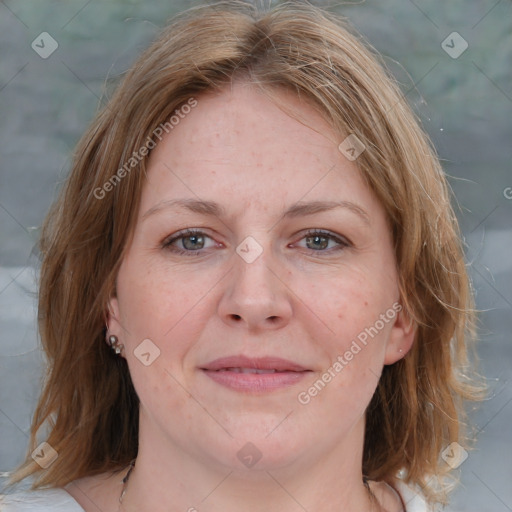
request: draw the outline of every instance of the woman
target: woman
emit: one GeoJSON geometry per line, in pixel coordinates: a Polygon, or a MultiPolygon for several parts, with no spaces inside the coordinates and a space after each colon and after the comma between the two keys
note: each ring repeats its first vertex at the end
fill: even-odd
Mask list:
{"type": "Polygon", "coordinates": [[[374,54],[349,33],[343,21],[314,7],[289,3],[262,13],[245,3],[229,2],[193,9],[177,17],[132,68],[109,103],[81,140],[66,187],[47,218],[43,233],[39,311],[41,338],[50,363],[46,382],[33,422],[30,455],[13,476],[13,483],[33,474],[36,478],[32,492],[4,497],[3,510],[130,511],[292,511],[307,510],[416,511],[445,502],[450,465],[440,456],[448,448],[452,457],[464,454],[461,400],[478,396],[462,373],[467,372],[466,339],[472,324],[472,302],[457,225],[439,162],[399,91],[374,54]],[[47,422],[50,428],[43,444],[35,435],[47,422]]]}

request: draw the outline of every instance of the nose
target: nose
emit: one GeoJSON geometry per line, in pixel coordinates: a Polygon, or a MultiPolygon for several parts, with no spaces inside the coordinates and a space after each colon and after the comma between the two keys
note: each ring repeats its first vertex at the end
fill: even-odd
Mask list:
{"type": "Polygon", "coordinates": [[[270,254],[270,249],[264,251],[256,260],[249,263],[237,254],[234,255],[234,268],[226,275],[225,288],[218,307],[218,313],[223,322],[232,327],[243,328],[252,332],[277,329],[281,328],[288,324],[292,315],[292,307],[291,298],[293,294],[284,281],[284,272],[270,254]]]}

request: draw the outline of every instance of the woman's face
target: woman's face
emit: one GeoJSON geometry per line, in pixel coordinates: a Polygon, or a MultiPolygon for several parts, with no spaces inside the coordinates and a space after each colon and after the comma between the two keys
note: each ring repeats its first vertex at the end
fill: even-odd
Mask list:
{"type": "Polygon", "coordinates": [[[280,103],[298,109],[311,128],[290,117],[251,85],[238,83],[218,94],[198,96],[196,105],[152,151],[133,238],[118,273],[116,295],[110,305],[109,333],[119,336],[140,402],[140,449],[159,454],[173,453],[198,463],[244,471],[257,462],[259,470],[313,463],[316,459],[350,453],[360,465],[365,410],[373,394],[384,364],[391,364],[406,354],[414,336],[400,310],[396,267],[390,232],[383,209],[361,178],[355,163],[337,148],[341,140],[310,106],[302,103],[290,93],[279,92],[280,103]]]}

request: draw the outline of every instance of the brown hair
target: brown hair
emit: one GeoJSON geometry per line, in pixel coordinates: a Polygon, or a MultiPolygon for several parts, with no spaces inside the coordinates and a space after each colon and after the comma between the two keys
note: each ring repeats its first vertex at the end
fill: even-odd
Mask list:
{"type": "Polygon", "coordinates": [[[363,468],[366,478],[391,482],[400,468],[407,470],[406,482],[420,485],[430,501],[444,501],[442,478],[450,468],[438,459],[443,448],[453,440],[465,446],[461,430],[462,398],[476,398],[479,388],[464,376],[469,370],[466,341],[473,327],[473,306],[457,222],[452,209],[446,180],[434,151],[394,81],[388,75],[378,56],[349,32],[342,18],[306,4],[286,3],[262,12],[247,3],[232,1],[194,8],[177,16],[131,68],[106,107],[99,113],[77,147],[70,176],[45,222],[41,241],[42,261],[39,298],[39,324],[42,343],[49,362],[43,391],[32,423],[30,452],[37,446],[36,435],[45,422],[50,424],[47,441],[60,456],[44,471],[29,457],[11,478],[14,483],[33,473],[37,478],[33,486],[62,486],[81,477],[124,468],[136,455],[138,439],[138,401],[125,360],[114,356],[106,345],[104,330],[108,300],[115,292],[115,278],[133,230],[145,176],[147,158],[139,153],[161,123],[166,122],[179,106],[206,91],[218,90],[241,76],[268,92],[283,87],[309,100],[328,121],[342,141],[348,134],[355,134],[367,148],[355,162],[366,181],[381,202],[392,227],[402,305],[418,326],[411,352],[395,364],[385,367],[367,412],[363,468]],[[136,165],[124,165],[138,154],[136,165]]]}

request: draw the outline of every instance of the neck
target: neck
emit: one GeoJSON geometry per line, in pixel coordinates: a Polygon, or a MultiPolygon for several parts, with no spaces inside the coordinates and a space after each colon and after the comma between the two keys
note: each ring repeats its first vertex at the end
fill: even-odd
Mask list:
{"type": "MultiPolygon", "coordinates": [[[[263,460],[251,469],[220,466],[211,461],[185,453],[176,445],[169,446],[169,450],[153,450],[154,444],[140,444],[136,464],[124,487],[124,494],[120,508],[121,512],[172,512],[177,511],[238,512],[242,502],[244,511],[250,512],[317,511],[361,510],[367,512],[377,512],[381,509],[369,489],[363,482],[360,465],[362,452],[354,453],[354,446],[362,446],[362,432],[356,427],[350,437],[342,442],[336,450],[314,456],[304,456],[284,465],[263,465],[263,460]]],[[[141,435],[141,440],[149,437],[141,435]]]]}

